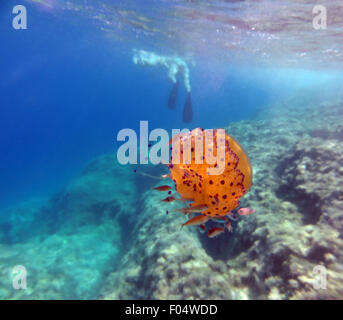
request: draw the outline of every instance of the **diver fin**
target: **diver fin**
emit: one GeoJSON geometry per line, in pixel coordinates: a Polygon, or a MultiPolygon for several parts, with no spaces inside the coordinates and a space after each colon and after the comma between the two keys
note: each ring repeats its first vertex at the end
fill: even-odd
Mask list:
{"type": "Polygon", "coordinates": [[[168,108],[170,109],[174,109],[176,107],[178,94],[178,82],[176,81],[173,86],[168,99],[168,108]]]}
{"type": "Polygon", "coordinates": [[[162,180],[166,178],[170,178],[171,177],[167,174],[166,174],[159,176],[150,175],[150,174],[143,172],[133,171],[136,173],[140,175],[148,177],[153,179],[162,180]]]}
{"type": "Polygon", "coordinates": [[[191,93],[189,92],[187,92],[186,103],[185,101],[183,112],[183,121],[187,123],[191,122],[193,117],[192,104],[191,97],[191,93]]]}

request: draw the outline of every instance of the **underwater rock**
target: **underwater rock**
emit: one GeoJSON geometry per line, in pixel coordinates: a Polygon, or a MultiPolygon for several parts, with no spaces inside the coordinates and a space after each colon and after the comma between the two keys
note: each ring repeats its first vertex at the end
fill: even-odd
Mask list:
{"type": "Polygon", "coordinates": [[[112,219],[127,219],[126,223],[130,223],[128,219],[132,210],[128,204],[136,201],[137,191],[135,180],[135,176],[132,171],[128,166],[123,166],[116,162],[115,155],[105,155],[95,159],[89,163],[75,179],[50,201],[50,211],[55,210],[58,218],[55,224],[62,223],[64,230],[68,227],[71,231],[78,225],[93,224],[98,225],[103,223],[103,220],[112,219]]]}
{"type": "Polygon", "coordinates": [[[189,92],[187,92],[186,99],[184,106],[183,113],[183,120],[184,122],[189,123],[192,121],[193,117],[192,102],[191,97],[191,93],[189,92]]]}
{"type": "Polygon", "coordinates": [[[248,288],[248,298],[289,299],[341,299],[343,292],[342,288],[343,242],[341,237],[343,216],[343,199],[339,187],[342,183],[342,160],[343,144],[338,140],[310,139],[314,127],[322,132],[330,127],[330,137],[337,137],[336,132],[340,132],[340,126],[336,123],[343,123],[343,117],[340,102],[328,109],[326,104],[304,109],[302,114],[298,107],[288,107],[284,114],[275,116],[272,122],[260,120],[255,122],[230,126],[229,132],[238,138],[248,152],[254,169],[254,187],[242,202],[257,210],[254,219],[239,221],[237,230],[238,234],[232,240],[235,255],[228,260],[233,269],[231,278],[235,279],[235,286],[248,288]],[[318,276],[314,271],[317,266],[323,266],[327,272],[327,289],[315,289],[314,284],[318,276]],[[239,245],[245,239],[249,240],[241,249],[239,245]],[[287,134],[283,130],[287,127],[284,123],[288,124],[287,134]],[[310,121],[310,119],[321,119],[321,121],[310,121]],[[274,133],[268,137],[264,134],[274,133]],[[258,137],[253,132],[259,132],[258,137]],[[317,115],[324,114],[324,118],[317,115]]]}
{"type": "Polygon", "coordinates": [[[110,271],[117,259],[120,247],[120,231],[115,221],[108,222],[100,226],[86,226],[75,229],[73,234],[57,233],[43,239],[37,237],[27,242],[13,245],[0,244],[0,262],[1,266],[0,275],[0,299],[94,299],[97,295],[105,280],[104,274],[110,271]],[[12,268],[17,265],[23,265],[27,271],[27,290],[14,290],[12,286],[12,268]]]}
{"type": "Polygon", "coordinates": [[[29,201],[16,208],[11,209],[6,213],[1,215],[0,224],[0,228],[8,231],[5,233],[0,233],[0,241],[8,244],[27,241],[37,236],[43,238],[59,231],[63,229],[64,232],[73,232],[78,226],[89,225],[93,224],[97,225],[101,224],[104,220],[119,216],[127,217],[127,212],[132,210],[128,208],[128,203],[134,202],[136,197],[136,186],[135,177],[129,168],[116,163],[114,155],[106,155],[97,158],[86,165],[82,172],[69,183],[64,189],[57,193],[45,202],[41,201],[37,204],[29,201]]]}
{"type": "Polygon", "coordinates": [[[0,291],[0,298],[61,299],[81,298],[118,299],[341,299],[343,295],[343,231],[342,164],[343,144],[340,138],[341,126],[343,122],[342,101],[317,105],[301,104],[301,100],[292,99],[280,108],[266,109],[262,119],[257,115],[254,120],[231,123],[226,131],[239,141],[249,155],[253,169],[254,184],[248,194],[242,198],[241,206],[256,209],[255,214],[240,218],[232,224],[232,232],[210,240],[195,227],[179,229],[186,220],[183,214],[175,211],[183,206],[179,201],[168,203],[161,202],[161,193],[154,190],[156,181],[133,173],[132,167],[116,165],[113,155],[105,155],[94,160],[68,185],[45,204],[28,204],[12,209],[11,214],[1,216],[0,251],[0,291]],[[8,279],[10,268],[18,264],[29,265],[31,288],[14,292],[8,279]],[[319,266],[327,269],[327,289],[315,289],[316,274],[314,269],[319,266]]]}
{"type": "Polygon", "coordinates": [[[133,203],[136,196],[136,187],[135,178],[129,168],[116,164],[114,155],[105,155],[94,160],[66,187],[47,202],[27,202],[17,208],[10,209],[7,213],[1,215],[0,224],[0,263],[2,267],[0,273],[0,299],[92,299],[96,298],[106,278],[105,276],[115,265],[126,234],[123,235],[118,223],[130,225],[130,219],[134,220],[134,211],[127,203],[133,203]],[[28,290],[14,290],[11,286],[11,269],[17,265],[24,265],[28,273],[28,290]]]}
{"type": "MultiPolygon", "coordinates": [[[[186,217],[178,212],[170,212],[167,216],[164,211],[169,208],[171,204],[161,206],[160,195],[156,195],[148,191],[143,195],[144,201],[143,214],[137,217],[137,224],[133,231],[127,251],[123,257],[117,271],[113,272],[106,281],[107,285],[102,294],[102,299],[231,299],[231,292],[227,276],[222,269],[213,269],[214,262],[211,257],[207,255],[199,240],[197,230],[191,229],[186,232],[180,230],[181,223],[185,221],[186,217]]],[[[173,203],[175,210],[179,205],[173,203]]]]}
{"type": "Polygon", "coordinates": [[[342,255],[343,242],[340,236],[343,209],[338,186],[341,182],[340,163],[341,147],[331,141],[309,139],[313,130],[324,130],[326,126],[335,126],[340,104],[330,106],[322,105],[303,108],[288,106],[284,113],[273,115],[264,120],[245,121],[231,124],[226,130],[238,140],[249,154],[254,173],[254,184],[251,190],[242,200],[242,205],[256,209],[255,215],[240,219],[229,236],[222,236],[215,239],[207,239],[196,228],[179,231],[179,226],[185,219],[176,212],[166,215],[159,198],[149,191],[142,198],[142,213],[138,219],[120,266],[111,273],[107,281],[108,285],[103,291],[101,297],[105,299],[197,299],[206,298],[229,299],[339,299],[343,296],[342,255]],[[304,219],[308,214],[294,197],[289,197],[282,191],[285,184],[289,186],[287,192],[295,194],[301,189],[318,200],[322,214],[311,225],[304,219]],[[326,289],[315,289],[316,275],[315,268],[319,266],[326,267],[328,280],[326,289]],[[309,121],[325,113],[325,121],[309,121]],[[307,163],[306,170],[299,173],[296,168],[307,163]],[[328,182],[332,185],[327,191],[328,182]]]}
{"type": "MultiPolygon", "coordinates": [[[[327,209],[331,207],[334,201],[343,201],[343,193],[342,189],[343,181],[343,143],[336,140],[325,140],[317,138],[313,139],[305,139],[298,142],[290,152],[289,156],[285,157],[278,167],[284,182],[279,187],[279,192],[299,206],[304,214],[304,222],[307,224],[316,224],[321,218],[330,221],[331,217],[327,215],[327,209]]],[[[339,227],[343,227],[342,221],[339,227]]]]}

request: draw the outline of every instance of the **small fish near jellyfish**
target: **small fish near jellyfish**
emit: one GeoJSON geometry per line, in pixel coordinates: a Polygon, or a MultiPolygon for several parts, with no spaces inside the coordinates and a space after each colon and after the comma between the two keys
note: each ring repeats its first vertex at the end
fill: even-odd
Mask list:
{"type": "MultiPolygon", "coordinates": [[[[186,161],[172,162],[168,165],[170,173],[165,176],[174,182],[176,193],[165,198],[163,202],[180,201],[186,204],[185,208],[176,210],[187,215],[197,214],[185,222],[182,226],[198,226],[202,232],[206,232],[206,224],[209,220],[218,224],[207,231],[208,238],[215,238],[226,231],[231,232],[232,228],[231,221],[236,221],[239,216],[245,216],[256,212],[250,208],[242,208],[236,210],[240,204],[239,200],[249,191],[252,185],[252,169],[247,154],[237,141],[223,130],[219,136],[219,130],[206,130],[198,128],[186,133],[180,133],[172,138],[173,149],[172,158],[178,156],[184,160],[187,150],[190,150],[190,155],[186,161]],[[199,162],[199,145],[206,155],[210,153],[217,161],[208,161],[207,156],[201,156],[199,162]],[[217,174],[213,174],[217,168],[221,168],[217,174]],[[174,143],[178,143],[178,147],[174,148],[174,143]],[[223,148],[220,154],[219,148],[223,148]],[[207,138],[212,134],[211,139],[207,138]]],[[[162,191],[171,191],[167,186],[160,186],[155,190],[162,191]]]]}

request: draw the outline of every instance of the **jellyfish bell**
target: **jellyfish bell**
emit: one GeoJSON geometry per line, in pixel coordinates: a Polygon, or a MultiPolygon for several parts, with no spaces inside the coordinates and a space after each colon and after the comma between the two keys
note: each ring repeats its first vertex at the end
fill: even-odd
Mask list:
{"type": "MultiPolygon", "coordinates": [[[[183,157],[180,163],[172,162],[169,166],[170,173],[169,176],[175,184],[175,188],[180,197],[191,201],[190,207],[199,207],[203,206],[203,210],[198,213],[202,216],[226,222],[228,213],[237,208],[240,204],[239,199],[245,195],[250,189],[252,184],[252,170],[249,159],[245,151],[233,137],[224,132],[224,136],[219,134],[219,130],[214,130],[210,132],[214,133],[211,140],[205,138],[211,130],[205,130],[198,128],[190,132],[177,135],[172,138],[174,151],[174,144],[177,140],[180,144],[178,151],[181,154],[188,153],[186,148],[191,147],[190,158],[185,162],[183,157]],[[196,159],[198,158],[196,144],[199,140],[206,155],[206,151],[211,150],[216,160],[215,163],[209,162],[205,156],[200,164],[196,159]],[[216,174],[209,174],[210,170],[218,166],[218,161],[223,161],[223,170],[216,174]],[[218,149],[225,145],[225,156],[216,157],[219,153],[218,149]]],[[[202,224],[207,221],[206,218],[199,218],[202,224]]],[[[193,220],[188,224],[183,225],[193,225],[193,220]]]]}

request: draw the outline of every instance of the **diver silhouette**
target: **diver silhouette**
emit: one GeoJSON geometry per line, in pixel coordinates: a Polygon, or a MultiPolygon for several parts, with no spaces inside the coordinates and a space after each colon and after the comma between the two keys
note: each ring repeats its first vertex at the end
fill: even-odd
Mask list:
{"type": "Polygon", "coordinates": [[[178,82],[179,81],[175,82],[170,93],[168,100],[168,108],[173,109],[175,109],[177,102],[178,94],[178,90],[179,84],[178,86],[178,82]]]}
{"type": "Polygon", "coordinates": [[[183,121],[187,123],[191,122],[193,118],[193,114],[192,105],[191,95],[190,92],[187,92],[186,100],[184,105],[183,114],[183,121]]]}
{"type": "Polygon", "coordinates": [[[157,65],[161,65],[167,68],[168,74],[168,78],[172,81],[173,85],[172,89],[169,95],[167,105],[169,109],[175,109],[177,105],[179,88],[179,82],[178,78],[182,76],[184,81],[184,85],[186,90],[186,100],[184,104],[183,113],[183,121],[187,123],[191,122],[193,118],[193,114],[191,94],[191,89],[189,77],[189,69],[187,64],[184,60],[179,57],[175,56],[162,56],[157,54],[153,52],[149,52],[142,50],[138,50],[134,49],[133,61],[135,64],[155,66],[157,65]]]}
{"type": "MultiPolygon", "coordinates": [[[[187,91],[186,96],[186,100],[184,104],[183,111],[183,121],[187,123],[191,122],[193,118],[193,114],[192,105],[191,95],[190,91],[187,91]]],[[[175,109],[177,104],[178,98],[179,82],[177,79],[176,81],[173,85],[172,89],[169,95],[168,102],[168,108],[173,109],[175,109]]]]}

